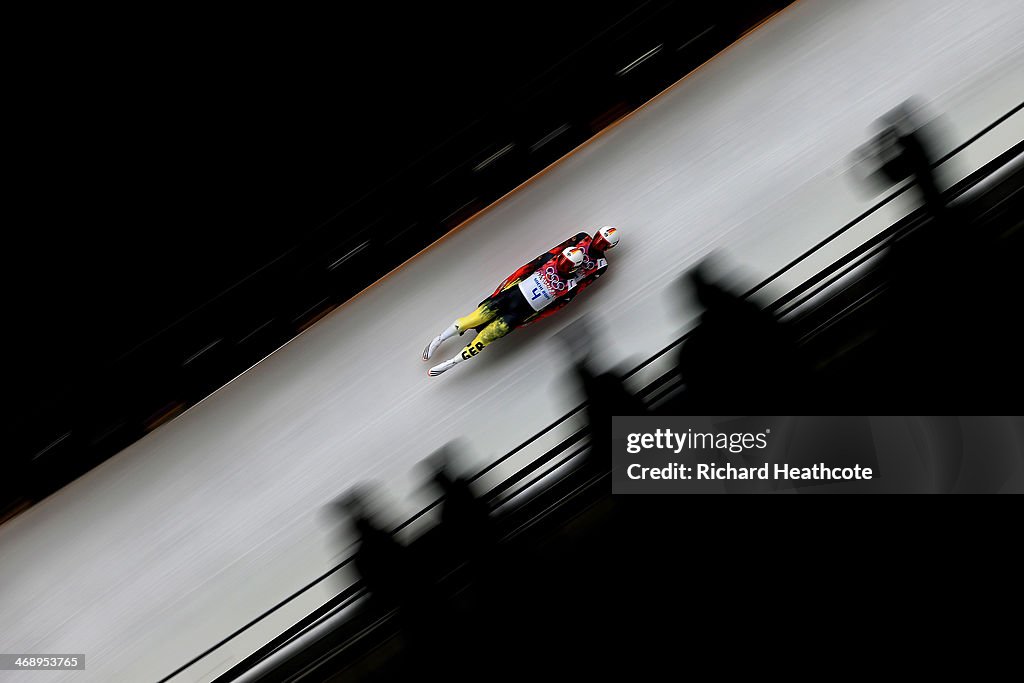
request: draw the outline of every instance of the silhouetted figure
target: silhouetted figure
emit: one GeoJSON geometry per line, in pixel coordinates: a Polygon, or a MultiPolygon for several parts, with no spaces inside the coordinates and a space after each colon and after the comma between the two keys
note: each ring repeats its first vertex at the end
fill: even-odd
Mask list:
{"type": "Polygon", "coordinates": [[[596,471],[609,471],[611,466],[613,416],[640,416],[649,414],[644,402],[626,389],[620,376],[615,372],[594,373],[585,359],[575,364],[575,371],[586,397],[586,411],[588,430],[590,438],[590,450],[584,465],[596,471]]]}
{"type": "Polygon", "coordinates": [[[983,403],[998,411],[1021,378],[1020,337],[1015,319],[1019,317],[1020,300],[1019,253],[1011,249],[1012,241],[996,240],[970,205],[951,207],[935,175],[933,145],[921,128],[899,111],[889,117],[890,125],[874,143],[879,147],[880,173],[893,184],[911,177],[925,205],[923,220],[892,242],[880,270],[888,285],[883,308],[882,333],[878,341],[880,361],[872,367],[877,394],[872,403],[879,407],[879,397],[888,412],[905,414],[946,413],[967,401],[972,412],[988,412],[983,403]]]}
{"type": "Polygon", "coordinates": [[[672,406],[677,414],[713,415],[740,414],[754,415],[792,412],[796,409],[795,402],[802,396],[804,375],[795,343],[788,331],[773,315],[752,302],[711,281],[702,267],[698,267],[688,275],[697,298],[704,310],[699,323],[680,348],[678,370],[685,387],[685,395],[672,406]]]}
{"type": "Polygon", "coordinates": [[[490,516],[490,507],[473,493],[470,483],[466,478],[452,474],[446,452],[442,452],[439,457],[434,458],[435,469],[432,475],[432,481],[439,489],[443,496],[441,508],[439,531],[448,556],[453,563],[469,563],[470,573],[474,576],[482,572],[491,559],[497,539],[497,534],[490,516]]]}
{"type": "Polygon", "coordinates": [[[374,598],[390,607],[399,607],[408,603],[414,593],[407,549],[396,541],[390,532],[377,527],[367,517],[359,517],[353,523],[360,537],[360,545],[355,557],[354,563],[367,588],[374,598]]]}
{"type": "Polygon", "coordinates": [[[361,497],[357,493],[341,504],[349,512],[354,526],[359,535],[359,546],[354,559],[354,563],[374,603],[382,610],[397,609],[399,624],[405,637],[410,672],[437,671],[441,669],[440,660],[448,653],[440,640],[445,622],[442,604],[435,592],[432,578],[417,553],[397,541],[391,532],[377,525],[370,516],[361,497]]]}
{"type": "Polygon", "coordinates": [[[585,401],[585,410],[590,447],[584,465],[596,472],[610,471],[611,464],[612,418],[618,416],[647,415],[648,411],[646,404],[626,388],[622,378],[616,371],[594,372],[595,342],[599,335],[599,331],[592,320],[586,317],[580,317],[558,333],[558,339],[571,362],[585,401]]]}
{"type": "Polygon", "coordinates": [[[905,120],[893,122],[884,129],[875,140],[875,145],[885,150],[881,152],[884,158],[879,169],[891,184],[896,184],[908,178],[912,178],[927,210],[933,218],[942,219],[947,211],[946,201],[939,187],[934,168],[935,159],[930,145],[916,126],[911,122],[905,120]]]}
{"type": "Polygon", "coordinates": [[[430,479],[442,495],[440,506],[440,523],[429,533],[437,572],[451,588],[446,591],[446,603],[433,628],[439,631],[435,636],[445,641],[448,658],[443,662],[442,671],[447,680],[477,680],[480,671],[487,670],[507,640],[494,622],[493,614],[504,612],[509,580],[513,578],[502,567],[505,556],[499,553],[499,536],[491,517],[489,504],[474,494],[469,480],[452,472],[452,448],[450,444],[427,459],[430,469],[430,479]]]}

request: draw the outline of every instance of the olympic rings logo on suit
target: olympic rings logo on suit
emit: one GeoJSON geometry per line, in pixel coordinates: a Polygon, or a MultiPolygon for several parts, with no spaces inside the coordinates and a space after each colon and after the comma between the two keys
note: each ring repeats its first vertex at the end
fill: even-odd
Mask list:
{"type": "Polygon", "coordinates": [[[555,290],[560,292],[565,290],[567,286],[566,283],[559,274],[557,270],[554,266],[547,266],[544,271],[545,279],[548,285],[555,290]]]}

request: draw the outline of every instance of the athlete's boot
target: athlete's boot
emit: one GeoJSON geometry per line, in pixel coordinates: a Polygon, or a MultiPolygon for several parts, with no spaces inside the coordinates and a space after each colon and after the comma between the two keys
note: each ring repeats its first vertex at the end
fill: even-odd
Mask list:
{"type": "Polygon", "coordinates": [[[436,377],[445,372],[464,360],[463,356],[460,354],[431,368],[427,374],[431,377],[436,377]]]}
{"type": "Polygon", "coordinates": [[[424,361],[429,360],[441,343],[457,334],[462,334],[457,325],[454,323],[447,328],[439,335],[430,342],[424,350],[422,356],[424,361]]]}

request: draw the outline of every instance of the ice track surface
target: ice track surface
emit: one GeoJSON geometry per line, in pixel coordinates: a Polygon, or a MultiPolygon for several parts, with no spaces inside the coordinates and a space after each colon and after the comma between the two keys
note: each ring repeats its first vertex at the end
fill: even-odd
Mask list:
{"type": "MultiPolygon", "coordinates": [[[[321,506],[360,481],[384,483],[394,521],[406,518],[430,500],[416,462],[458,434],[478,470],[578,403],[552,335],[577,316],[593,313],[605,326],[601,338],[606,361],[633,365],[679,335],[695,312],[672,295],[678,274],[716,248],[755,279],[769,274],[868,207],[876,198],[856,190],[849,172],[851,151],[864,142],[873,119],[914,94],[941,113],[951,142],[964,141],[1024,98],[1024,2],[1006,1],[876,0],[853,2],[802,0],[642,109],[339,309],[209,398],[0,529],[0,652],[85,653],[86,672],[0,673],[1,681],[155,682],[339,561],[351,550],[321,506]],[[610,273],[559,316],[516,333],[439,378],[429,380],[420,353],[425,343],[456,317],[467,313],[510,271],[568,235],[606,223],[621,227],[622,243],[610,256],[610,273]]],[[[346,573],[174,678],[179,681],[210,681],[353,577],[346,573]]],[[[777,294],[906,213],[910,204],[894,202],[821,255],[774,285],[777,294]]],[[[960,178],[1024,137],[1024,119],[1018,114],[948,164],[952,178],[960,178]]],[[[448,358],[460,348],[458,338],[443,345],[436,358],[448,358]]]]}

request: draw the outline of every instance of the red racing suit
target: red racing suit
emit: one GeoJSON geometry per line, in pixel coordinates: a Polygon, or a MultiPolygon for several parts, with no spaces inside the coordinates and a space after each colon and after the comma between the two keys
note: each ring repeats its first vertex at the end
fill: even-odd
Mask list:
{"type": "Polygon", "coordinates": [[[584,263],[573,277],[576,285],[558,293],[556,300],[541,310],[529,316],[523,321],[523,325],[548,317],[565,307],[576,295],[588,287],[606,271],[607,263],[603,253],[591,252],[592,237],[587,232],[579,232],[521,267],[506,278],[492,293],[492,297],[507,289],[519,285],[524,279],[534,275],[549,262],[555,260],[566,247],[577,246],[585,252],[584,263]]]}

